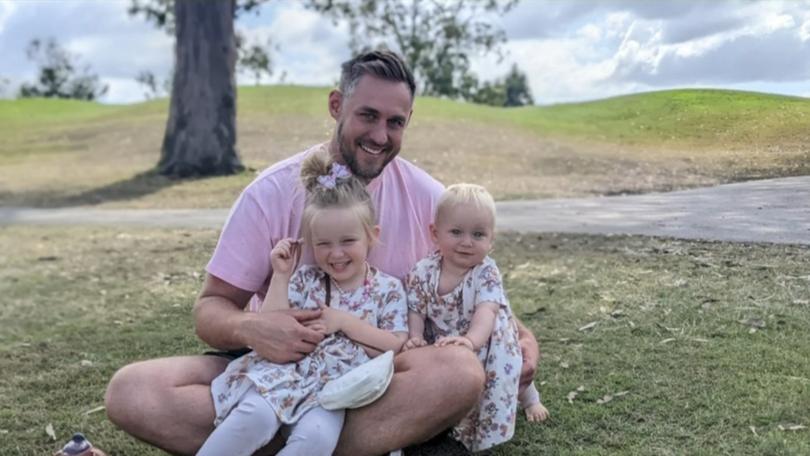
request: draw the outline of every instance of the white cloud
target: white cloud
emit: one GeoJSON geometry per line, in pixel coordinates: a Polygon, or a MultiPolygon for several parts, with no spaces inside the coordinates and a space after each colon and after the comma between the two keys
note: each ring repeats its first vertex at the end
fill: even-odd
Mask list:
{"type": "MultiPolygon", "coordinates": [[[[799,94],[810,93],[810,0],[760,1],[728,0],[650,1],[627,0],[599,1],[522,0],[514,10],[499,20],[510,40],[506,45],[507,54],[502,62],[493,57],[472,56],[472,67],[485,80],[504,76],[513,62],[526,72],[537,102],[548,103],[598,98],[632,91],[694,86],[735,87],[799,94]]],[[[26,59],[24,48],[31,39],[53,36],[110,84],[106,102],[128,102],[142,98],[143,89],[133,80],[138,71],[148,70],[164,80],[172,67],[173,38],[143,20],[126,15],[129,0],[0,1],[0,77],[13,81],[4,89],[34,77],[35,65],[26,59]]],[[[278,82],[283,76],[288,83],[327,85],[337,81],[340,63],[350,56],[348,48],[349,33],[345,25],[335,26],[332,21],[308,9],[296,0],[276,0],[262,4],[259,15],[248,14],[239,18],[237,26],[251,42],[272,40],[275,74],[262,82],[278,82]]],[[[254,83],[250,75],[238,74],[239,83],[254,83]]]]}
{"type": "MultiPolygon", "coordinates": [[[[264,42],[270,39],[275,49],[271,56],[274,62],[274,76],[269,80],[278,81],[283,75],[287,82],[306,85],[329,85],[335,82],[339,75],[340,64],[351,56],[348,47],[348,29],[344,26],[335,26],[330,20],[315,12],[307,9],[297,2],[281,2],[281,6],[269,20],[269,25],[263,25],[239,28],[249,40],[264,42]]],[[[249,83],[253,81],[252,76],[242,75],[243,80],[249,83]]]]}
{"type": "Polygon", "coordinates": [[[0,34],[2,34],[5,28],[6,21],[13,15],[16,8],[16,4],[9,0],[2,0],[0,3],[0,34]]]}
{"type": "Polygon", "coordinates": [[[105,99],[110,103],[132,103],[142,101],[145,97],[145,88],[133,79],[125,77],[104,77],[100,81],[108,86],[108,90],[105,99]]]}

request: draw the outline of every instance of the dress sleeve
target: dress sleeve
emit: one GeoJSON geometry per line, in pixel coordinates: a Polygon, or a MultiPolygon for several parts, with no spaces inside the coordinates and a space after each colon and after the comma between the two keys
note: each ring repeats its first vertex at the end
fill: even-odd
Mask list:
{"type": "Polygon", "coordinates": [[[312,284],[308,284],[306,279],[308,267],[305,266],[298,268],[292,276],[288,288],[288,297],[289,307],[292,309],[300,309],[304,308],[309,290],[312,284]]]}
{"type": "Polygon", "coordinates": [[[426,279],[423,274],[422,262],[420,261],[413,267],[406,277],[405,286],[407,297],[407,306],[408,310],[416,313],[423,317],[427,317],[428,303],[428,295],[425,291],[426,287],[426,279]]]}
{"type": "Polygon", "coordinates": [[[499,269],[493,260],[487,258],[482,265],[476,268],[475,276],[476,290],[474,306],[486,302],[491,302],[499,304],[501,306],[509,306],[507,301],[499,269]]]}
{"type": "Polygon", "coordinates": [[[405,292],[401,283],[398,279],[391,277],[389,282],[383,295],[383,304],[382,311],[378,319],[378,328],[392,332],[408,332],[407,317],[407,309],[405,292]]]}

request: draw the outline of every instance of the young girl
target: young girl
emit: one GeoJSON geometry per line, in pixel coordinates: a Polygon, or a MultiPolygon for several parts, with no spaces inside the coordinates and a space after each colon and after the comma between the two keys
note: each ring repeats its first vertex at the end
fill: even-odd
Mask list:
{"type": "Polygon", "coordinates": [[[384,351],[398,351],[407,337],[406,306],[405,294],[400,281],[369,266],[365,258],[379,234],[379,227],[375,225],[374,209],[364,185],[343,166],[332,162],[325,153],[314,153],[302,163],[301,177],[308,194],[302,220],[303,238],[312,247],[315,266],[303,266],[295,270],[302,247],[297,240],[287,239],[278,242],[271,251],[272,278],[261,312],[290,308],[322,309],[322,317],[309,325],[327,334],[322,342],[305,358],[295,363],[275,364],[252,352],[231,362],[223,373],[211,385],[216,413],[215,429],[197,455],[248,455],[267,444],[283,424],[291,425],[291,433],[279,455],[331,455],[337,443],[344,417],[344,410],[328,411],[318,405],[317,394],[326,382],[340,376],[384,351]]]}
{"type": "Polygon", "coordinates": [[[406,350],[435,342],[436,346],[461,345],[475,351],[485,368],[486,382],[481,401],[453,430],[453,437],[461,442],[471,451],[480,451],[509,440],[514,432],[516,408],[519,400],[530,421],[544,421],[548,414],[533,383],[518,391],[522,359],[517,327],[504,292],[499,271],[494,261],[488,256],[494,237],[495,206],[491,195],[481,186],[470,184],[457,184],[447,188],[438,202],[434,224],[429,228],[439,251],[417,263],[406,279],[408,302],[409,339],[402,349],[406,350]]]}

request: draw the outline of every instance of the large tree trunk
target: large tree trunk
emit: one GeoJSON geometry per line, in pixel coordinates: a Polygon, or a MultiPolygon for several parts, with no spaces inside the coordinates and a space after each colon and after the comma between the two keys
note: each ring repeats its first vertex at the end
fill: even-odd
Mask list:
{"type": "Polygon", "coordinates": [[[176,35],[175,54],[176,61],[171,100],[170,115],[167,123],[158,170],[161,174],[178,177],[201,176],[232,174],[243,169],[235,147],[236,137],[236,105],[235,76],[236,50],[234,32],[234,0],[175,0],[176,35]]]}

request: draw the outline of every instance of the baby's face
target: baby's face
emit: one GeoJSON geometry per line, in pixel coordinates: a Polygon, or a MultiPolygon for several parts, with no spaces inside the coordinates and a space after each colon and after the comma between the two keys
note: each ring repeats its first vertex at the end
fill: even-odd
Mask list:
{"type": "Polygon", "coordinates": [[[459,269],[468,269],[480,264],[491,249],[494,236],[494,222],[493,215],[487,210],[472,204],[461,204],[444,209],[438,216],[435,224],[432,228],[433,239],[437,244],[444,261],[459,269]]]}

